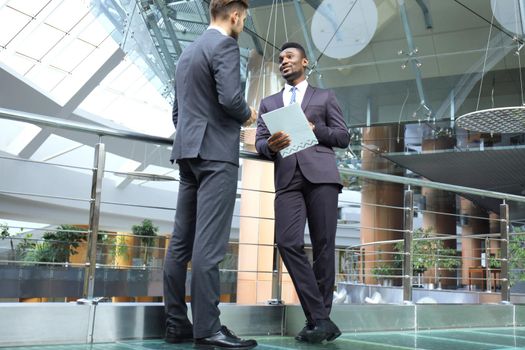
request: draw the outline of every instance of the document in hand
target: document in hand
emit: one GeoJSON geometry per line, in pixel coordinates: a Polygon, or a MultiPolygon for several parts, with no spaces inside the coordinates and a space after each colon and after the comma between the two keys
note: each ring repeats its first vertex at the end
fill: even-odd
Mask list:
{"type": "Polygon", "coordinates": [[[281,131],[289,135],[291,142],[290,146],[280,151],[282,157],[285,157],[307,148],[318,143],[317,139],[310,127],[308,121],[299,104],[295,103],[272,111],[261,115],[267,127],[271,134],[281,131]]]}

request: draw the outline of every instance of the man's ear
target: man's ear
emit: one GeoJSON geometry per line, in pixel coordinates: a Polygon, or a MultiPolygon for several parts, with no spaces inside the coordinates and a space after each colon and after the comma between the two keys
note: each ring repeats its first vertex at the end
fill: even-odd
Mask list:
{"type": "Polygon", "coordinates": [[[236,24],[237,22],[240,18],[240,13],[239,15],[238,11],[233,11],[230,16],[230,20],[232,25],[236,24]]]}
{"type": "Polygon", "coordinates": [[[307,68],[305,67],[307,67],[309,62],[307,58],[305,56],[302,60],[302,63],[303,67],[307,68]]]}

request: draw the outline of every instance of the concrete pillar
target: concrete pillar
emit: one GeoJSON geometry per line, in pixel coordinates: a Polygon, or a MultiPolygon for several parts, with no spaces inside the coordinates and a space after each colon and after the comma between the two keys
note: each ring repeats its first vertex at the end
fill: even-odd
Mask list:
{"type": "MultiPolygon", "coordinates": [[[[404,185],[372,180],[363,180],[362,190],[361,223],[361,243],[366,243],[386,240],[403,238],[402,233],[389,231],[385,229],[394,229],[401,230],[403,226],[403,197],[404,185]],[[384,207],[376,205],[399,207],[400,209],[384,207]]],[[[363,129],[363,139],[364,145],[362,153],[362,170],[373,171],[399,175],[403,175],[403,171],[398,168],[391,162],[380,156],[381,153],[394,152],[399,152],[403,150],[403,141],[397,142],[397,126],[376,126],[363,129]]],[[[375,279],[370,276],[372,268],[376,265],[373,261],[378,260],[377,251],[388,252],[393,252],[393,244],[377,246],[368,246],[364,248],[365,283],[376,283],[375,279]]],[[[387,253],[382,255],[381,260],[393,260],[393,255],[387,253]]],[[[402,279],[396,279],[393,283],[400,285],[402,279]]]]}
{"type": "MultiPolygon", "coordinates": [[[[435,212],[437,213],[423,213],[423,229],[432,228],[433,234],[443,234],[456,235],[456,216],[437,214],[442,213],[456,214],[456,197],[454,193],[435,189],[425,188],[421,188],[421,195],[425,198],[426,210],[435,212]]],[[[456,271],[443,271],[430,269],[424,273],[425,279],[437,283],[436,276],[443,287],[454,287],[457,283],[456,279],[457,275],[456,271]]],[[[455,140],[448,136],[434,138],[422,140],[422,152],[428,152],[439,150],[452,149],[455,144],[455,140]]],[[[446,240],[443,245],[447,248],[456,249],[457,244],[457,240],[446,240]]]]}
{"type": "MultiPolygon", "coordinates": [[[[274,256],[274,168],[272,162],[242,160],[241,194],[239,248],[237,292],[237,303],[244,304],[262,303],[272,298],[272,275],[274,256]]],[[[273,62],[266,62],[262,64],[262,57],[253,51],[248,63],[248,72],[246,94],[247,100],[250,105],[257,109],[262,98],[278,92],[284,83],[281,79],[277,64],[273,62]]],[[[241,134],[243,143],[243,149],[255,152],[255,126],[251,128],[244,128],[241,134]]],[[[297,298],[289,277],[286,274],[283,278],[283,283],[286,287],[282,292],[283,299],[288,303],[298,302],[297,298]]]]}
{"type": "MultiPolygon", "coordinates": [[[[122,267],[131,266],[136,239],[130,233],[124,232],[116,232],[115,251],[119,251],[119,247],[126,247],[118,253],[114,255],[114,263],[116,267],[122,267]]],[[[124,296],[112,296],[112,302],[129,302],[134,301],[134,297],[124,296]]]]}
{"type": "MultiPolygon", "coordinates": [[[[461,220],[462,236],[468,236],[485,233],[489,233],[490,229],[489,220],[472,218],[472,216],[482,218],[487,217],[486,212],[476,206],[470,201],[462,197],[460,199],[461,220]]],[[[481,239],[469,238],[462,238],[461,240],[462,250],[462,284],[468,287],[469,283],[469,268],[481,266],[481,239]]],[[[481,290],[481,280],[471,280],[470,284],[475,285],[481,290]]],[[[473,275],[472,278],[482,278],[480,274],[473,275]]]]}
{"type": "Polygon", "coordinates": [[[251,304],[271,299],[273,259],[274,227],[274,219],[273,202],[274,198],[273,171],[273,164],[269,162],[263,162],[244,160],[243,163],[240,220],[239,249],[237,292],[237,303],[246,304],[251,304]]]}

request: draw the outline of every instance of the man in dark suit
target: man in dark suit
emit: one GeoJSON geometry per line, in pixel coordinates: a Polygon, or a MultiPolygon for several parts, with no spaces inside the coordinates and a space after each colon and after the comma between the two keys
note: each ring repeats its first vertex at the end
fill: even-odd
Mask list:
{"type": "Polygon", "coordinates": [[[259,110],[260,115],[292,103],[300,103],[302,108],[319,143],[285,158],[281,157],[279,151],[289,146],[291,141],[289,136],[282,131],[271,135],[262,118],[258,117],[256,139],[256,148],[259,153],[274,161],[275,169],[275,225],[277,246],[293,282],[307,320],[306,325],[296,338],[300,341],[316,343],[337,338],[341,333],[337,326],[330,320],[329,315],[331,310],[335,277],[335,236],[336,232],[338,195],[342,187],[333,147],[346,148],[349,143],[350,137],[339,105],[333,91],[313,87],[307,83],[305,73],[308,63],[303,46],[296,43],[285,43],[281,48],[279,59],[281,76],[286,80],[285,88],[277,93],[262,100],[259,110]],[[313,267],[309,261],[304,249],[304,230],[307,218],[313,253],[313,267]]]}
{"type": "Polygon", "coordinates": [[[220,294],[219,265],[225,254],[229,237],[236,192],[239,162],[240,125],[249,125],[256,121],[256,111],[248,106],[243,97],[240,78],[240,56],[237,38],[243,29],[248,7],[247,0],[212,0],[210,4],[211,26],[197,39],[184,50],[178,62],[175,77],[175,99],[173,107],[173,120],[176,130],[171,160],[178,162],[180,178],[174,229],[165,260],[164,273],[164,293],[166,313],[166,342],[176,343],[194,340],[196,347],[247,349],[255,347],[257,341],[240,339],[220,323],[218,306],[220,294]],[[185,298],[185,282],[189,260],[191,263],[191,307],[193,324],[188,320],[185,298]]]}

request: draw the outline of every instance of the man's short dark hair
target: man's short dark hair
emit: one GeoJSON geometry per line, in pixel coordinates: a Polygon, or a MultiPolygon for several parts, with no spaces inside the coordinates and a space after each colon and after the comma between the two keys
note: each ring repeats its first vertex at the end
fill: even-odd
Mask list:
{"type": "Polygon", "coordinates": [[[289,48],[294,48],[299,50],[304,58],[307,58],[305,50],[301,44],[294,42],[287,42],[283,44],[280,49],[281,52],[289,48]]]}
{"type": "Polygon", "coordinates": [[[236,10],[239,11],[246,11],[248,8],[248,0],[211,0],[209,8],[211,19],[226,19],[231,12],[236,10]]]}

